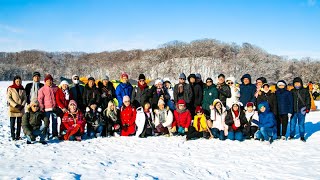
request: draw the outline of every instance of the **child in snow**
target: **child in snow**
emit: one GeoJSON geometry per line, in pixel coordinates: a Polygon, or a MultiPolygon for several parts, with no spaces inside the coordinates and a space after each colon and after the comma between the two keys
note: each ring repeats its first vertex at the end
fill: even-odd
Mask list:
{"type": "Polygon", "coordinates": [[[135,125],[136,115],[137,113],[135,109],[130,103],[130,97],[128,96],[124,96],[123,99],[123,104],[121,108],[120,117],[122,129],[121,127],[121,136],[130,136],[135,134],[136,130],[136,123],[135,125]]]}
{"type": "Polygon", "coordinates": [[[114,136],[116,132],[117,133],[120,132],[120,127],[121,121],[120,123],[119,113],[113,100],[110,100],[108,103],[107,107],[104,111],[103,114],[107,123],[107,136],[114,136]]]}
{"type": "Polygon", "coordinates": [[[86,108],[86,111],[85,118],[87,122],[87,134],[90,138],[103,136],[102,135],[104,128],[105,130],[106,123],[103,117],[101,111],[103,110],[99,107],[98,109],[96,102],[93,100],[92,99],[89,103],[89,107],[86,108]]]}
{"type": "Polygon", "coordinates": [[[143,106],[144,107],[141,107],[137,108],[137,113],[135,122],[137,126],[136,136],[140,137],[144,138],[142,137],[152,136],[154,132],[154,116],[152,111],[151,106],[149,102],[145,102],[143,106]]]}
{"type": "Polygon", "coordinates": [[[246,123],[247,125],[247,121],[244,112],[240,110],[242,104],[239,102],[235,102],[231,107],[230,111],[229,109],[226,116],[225,123],[229,126],[228,129],[228,139],[233,140],[243,141],[243,128],[246,123]]]}
{"type": "Polygon", "coordinates": [[[172,131],[173,133],[177,132],[179,136],[180,135],[186,135],[184,134],[188,132],[188,129],[191,123],[192,117],[190,111],[187,109],[185,100],[181,99],[177,102],[177,107],[175,111],[174,112],[174,121],[172,125],[172,131]]]}
{"type": "Polygon", "coordinates": [[[258,106],[259,112],[260,110],[259,117],[259,131],[256,132],[256,137],[257,139],[269,141],[270,143],[274,142],[272,141],[277,138],[277,131],[276,120],[274,115],[270,110],[269,103],[265,101],[262,101],[258,106]]]}
{"type": "Polygon", "coordinates": [[[229,135],[228,134],[228,127],[225,123],[225,118],[227,114],[226,108],[224,107],[222,103],[219,99],[215,99],[212,106],[210,106],[211,110],[210,115],[210,120],[208,120],[208,124],[210,128],[214,138],[218,138],[221,140],[225,140],[225,136],[229,135]]]}
{"type": "Polygon", "coordinates": [[[203,110],[201,106],[197,106],[195,111],[196,113],[196,115],[194,117],[193,126],[190,126],[189,131],[188,131],[186,139],[188,140],[195,139],[203,137],[205,138],[209,138],[210,136],[210,134],[208,130],[207,122],[206,117],[203,110]]]}
{"type": "Polygon", "coordinates": [[[158,109],[155,110],[155,134],[158,135],[164,135],[168,134],[172,135],[171,130],[171,128],[173,120],[173,115],[171,111],[168,106],[166,107],[165,108],[165,103],[161,98],[158,102],[158,109]]]}
{"type": "Polygon", "coordinates": [[[243,132],[246,139],[248,139],[253,138],[255,133],[257,132],[258,128],[259,118],[258,113],[255,109],[254,103],[250,102],[248,102],[245,107],[245,114],[247,122],[248,123],[244,125],[244,129],[243,132]]]}

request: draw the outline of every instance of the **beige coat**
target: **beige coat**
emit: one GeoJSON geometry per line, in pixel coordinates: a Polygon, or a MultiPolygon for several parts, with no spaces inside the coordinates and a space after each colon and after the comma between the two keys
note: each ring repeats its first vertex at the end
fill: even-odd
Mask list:
{"type": "Polygon", "coordinates": [[[12,112],[14,107],[19,104],[20,105],[25,106],[26,104],[27,99],[25,90],[21,90],[21,88],[18,93],[17,90],[9,87],[7,93],[7,98],[9,105],[9,110],[8,108],[9,113],[9,117],[22,117],[24,113],[24,108],[19,112],[12,112]]]}

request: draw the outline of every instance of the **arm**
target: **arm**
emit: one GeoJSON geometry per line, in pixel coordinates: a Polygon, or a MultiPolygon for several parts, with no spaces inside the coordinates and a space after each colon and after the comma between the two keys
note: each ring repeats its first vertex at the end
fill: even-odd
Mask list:
{"type": "Polygon", "coordinates": [[[293,108],[294,110],[293,105],[293,96],[292,92],[288,91],[288,99],[289,109],[289,113],[293,114],[293,108]]]}
{"type": "Polygon", "coordinates": [[[228,112],[225,119],[225,123],[226,125],[231,126],[233,124],[234,124],[233,118],[231,113],[229,112],[228,112]]]}
{"type": "Polygon", "coordinates": [[[132,115],[129,123],[131,124],[129,124],[130,126],[135,125],[136,115],[137,113],[135,109],[133,108],[132,107],[133,111],[132,109],[132,115]]]}
{"type": "Polygon", "coordinates": [[[23,89],[22,98],[22,104],[20,105],[25,106],[27,102],[27,100],[26,91],[24,90],[23,89]]]}
{"type": "Polygon", "coordinates": [[[24,114],[22,118],[22,123],[21,125],[23,129],[24,134],[25,134],[30,136],[32,133],[32,132],[29,127],[30,126],[28,116],[29,118],[29,112],[28,112],[24,114]]]}
{"type": "Polygon", "coordinates": [[[310,111],[311,107],[311,95],[309,91],[308,90],[307,88],[305,92],[306,92],[306,97],[305,95],[306,99],[305,101],[306,103],[306,109],[310,111]]]}
{"type": "Polygon", "coordinates": [[[169,109],[168,111],[165,123],[163,123],[163,126],[166,127],[171,126],[173,122],[173,115],[171,111],[169,109]]]}
{"type": "Polygon", "coordinates": [[[190,111],[186,111],[188,112],[187,119],[186,128],[190,127],[191,121],[192,121],[192,117],[190,111]]]}
{"type": "Polygon", "coordinates": [[[10,88],[8,88],[7,97],[8,103],[9,101],[10,106],[15,107],[17,105],[19,105],[13,100],[12,95],[12,89],[10,88]]]}
{"type": "Polygon", "coordinates": [[[178,86],[177,85],[179,84],[175,85],[174,90],[174,102],[177,103],[178,99],[178,86]]]}
{"type": "Polygon", "coordinates": [[[38,92],[38,99],[40,110],[44,110],[44,99],[43,88],[45,87],[43,87],[39,89],[38,92]]]}
{"type": "Polygon", "coordinates": [[[232,97],[231,96],[231,90],[229,86],[225,85],[220,89],[218,88],[219,93],[228,98],[232,97]]]}
{"type": "Polygon", "coordinates": [[[119,84],[116,89],[116,97],[118,101],[118,107],[121,107],[123,102],[122,101],[122,97],[121,90],[122,92],[120,85],[121,84],[119,84]]]}

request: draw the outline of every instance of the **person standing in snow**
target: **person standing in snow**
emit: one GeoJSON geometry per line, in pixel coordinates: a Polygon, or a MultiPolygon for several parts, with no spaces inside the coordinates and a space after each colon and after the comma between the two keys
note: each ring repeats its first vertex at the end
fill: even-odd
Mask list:
{"type": "Polygon", "coordinates": [[[77,75],[73,75],[72,77],[72,81],[73,83],[70,89],[71,92],[75,101],[76,101],[78,109],[82,111],[83,113],[85,109],[85,107],[83,103],[83,98],[84,86],[80,85],[80,83],[79,76],[77,75]]]}
{"type": "Polygon", "coordinates": [[[21,129],[22,117],[25,113],[24,108],[26,104],[27,100],[27,98],[25,90],[23,86],[22,85],[22,80],[20,76],[15,76],[13,80],[13,84],[7,88],[7,99],[9,108],[7,109],[9,110],[8,114],[10,118],[10,122],[11,136],[12,140],[19,140],[21,139],[20,135],[21,129]],[[17,128],[15,131],[15,125],[17,121],[17,128]]]}
{"type": "Polygon", "coordinates": [[[186,75],[183,73],[181,73],[179,77],[179,83],[174,86],[174,100],[176,105],[179,100],[183,100],[187,103],[186,104],[187,109],[190,109],[192,97],[193,96],[192,91],[190,85],[186,83],[186,75]]]}
{"type": "Polygon", "coordinates": [[[226,114],[227,116],[227,111],[223,104],[219,99],[215,99],[211,107],[210,118],[210,120],[208,120],[208,125],[211,130],[212,134],[214,138],[218,138],[221,140],[225,140],[225,139],[228,134],[228,127],[225,122],[226,114]]]}
{"type": "Polygon", "coordinates": [[[293,98],[293,115],[290,122],[290,139],[293,139],[295,135],[295,130],[297,122],[298,122],[300,138],[300,140],[305,142],[305,120],[306,114],[310,112],[311,104],[311,100],[308,88],[304,88],[302,80],[300,77],[296,77],[293,81],[294,89],[292,90],[293,98]]]}
{"type": "Polygon", "coordinates": [[[98,107],[100,107],[100,103],[101,97],[99,91],[96,86],[95,81],[96,80],[92,77],[90,77],[88,78],[88,82],[85,86],[83,94],[83,104],[84,104],[86,108],[90,106],[89,103],[93,101],[98,107]]]}
{"type": "Polygon", "coordinates": [[[267,101],[269,104],[271,111],[275,114],[273,115],[277,116],[277,101],[275,93],[273,93],[270,89],[268,84],[264,84],[263,83],[262,88],[258,94],[259,94],[257,98],[257,104],[259,104],[264,101],[267,101]]]}
{"type": "Polygon", "coordinates": [[[225,120],[226,125],[228,125],[228,136],[227,134],[228,139],[233,140],[243,141],[243,129],[245,124],[247,124],[247,121],[244,113],[241,109],[241,103],[239,102],[234,102],[230,110],[228,110],[225,120]]]}
{"type": "Polygon", "coordinates": [[[62,119],[62,118],[64,115],[68,110],[68,106],[71,99],[73,99],[73,97],[71,91],[69,89],[69,85],[67,81],[63,80],[60,84],[61,89],[59,87],[56,93],[56,98],[57,108],[56,112],[58,116],[62,119]]]}
{"type": "Polygon", "coordinates": [[[206,85],[204,87],[203,92],[203,96],[202,107],[204,111],[205,115],[210,116],[210,107],[216,98],[217,100],[219,96],[219,93],[217,89],[215,84],[213,84],[213,80],[211,78],[207,78],[206,81],[206,85]]]}
{"type": "Polygon", "coordinates": [[[155,109],[155,134],[158,135],[172,135],[171,129],[173,120],[173,115],[171,111],[168,106],[166,108],[165,106],[165,102],[161,99],[159,99],[158,104],[158,109],[155,109]]]}
{"type": "Polygon", "coordinates": [[[260,78],[256,79],[256,89],[255,98],[257,98],[259,94],[263,84],[267,84],[267,79],[264,77],[258,77],[260,78]]]}
{"type": "Polygon", "coordinates": [[[174,112],[174,120],[172,124],[172,131],[173,133],[177,132],[179,136],[180,135],[184,135],[187,133],[191,123],[192,117],[190,112],[186,107],[186,102],[182,99],[180,99],[177,103],[177,107],[175,111],[174,112]]]}
{"type": "Polygon", "coordinates": [[[200,85],[202,89],[203,89],[206,84],[202,81],[202,79],[201,74],[197,73],[196,76],[196,83],[200,85]]]}
{"type": "Polygon", "coordinates": [[[258,128],[259,120],[258,112],[255,110],[256,108],[253,102],[248,102],[245,107],[245,114],[247,122],[244,126],[243,132],[246,139],[249,139],[254,138],[255,133],[258,131],[259,127],[258,128]]]}
{"type": "Polygon", "coordinates": [[[130,104],[130,97],[128,96],[124,96],[123,99],[122,106],[120,110],[121,129],[121,136],[130,136],[135,135],[136,130],[136,126],[135,122],[137,113],[135,108],[130,104]]]}
{"type": "Polygon", "coordinates": [[[110,101],[117,97],[116,96],[115,89],[112,82],[109,80],[109,76],[108,75],[104,75],[106,76],[102,79],[102,83],[100,80],[98,83],[98,89],[101,96],[101,107],[103,110],[107,108],[109,100],[110,101]]]}
{"type": "Polygon", "coordinates": [[[144,74],[140,74],[138,78],[138,83],[137,87],[134,88],[132,93],[131,102],[133,106],[137,108],[143,105],[144,103],[144,102],[148,101],[149,97],[149,88],[146,82],[146,79],[144,74]]]}
{"type": "Polygon", "coordinates": [[[203,110],[201,106],[197,106],[195,110],[196,111],[196,115],[194,116],[193,125],[189,127],[189,129],[187,133],[186,139],[189,140],[201,138],[203,137],[208,139],[210,136],[210,134],[208,130],[209,129],[207,125],[207,120],[203,110]]]}
{"type": "Polygon", "coordinates": [[[38,90],[45,85],[42,83],[40,83],[40,78],[41,76],[39,72],[34,72],[33,75],[33,82],[27,84],[25,88],[27,99],[27,104],[31,104],[29,103],[33,100],[37,100],[38,96],[38,90]]]}
{"type": "Polygon", "coordinates": [[[231,93],[231,97],[226,99],[226,108],[228,111],[231,107],[234,101],[235,102],[239,102],[240,93],[240,89],[235,85],[236,81],[235,83],[235,78],[233,77],[228,77],[226,80],[226,84],[229,85],[231,93]]]}
{"type": "Polygon", "coordinates": [[[172,86],[169,78],[165,78],[163,79],[164,83],[164,87],[170,97],[167,102],[167,104],[171,111],[174,111],[175,109],[174,94],[174,90],[172,86]]]}
{"type": "Polygon", "coordinates": [[[277,121],[277,136],[283,140],[286,140],[286,137],[288,122],[291,117],[293,113],[293,97],[292,92],[288,91],[286,82],[283,80],[281,80],[277,82],[277,89],[275,93],[277,98],[277,116],[278,114],[277,121]]]}
{"type": "Polygon", "coordinates": [[[229,86],[225,82],[225,76],[224,74],[220,74],[218,77],[217,89],[218,89],[219,94],[219,98],[221,102],[222,102],[225,107],[226,107],[226,102],[227,98],[231,98],[231,90],[229,86]]]}
{"type": "Polygon", "coordinates": [[[256,101],[255,92],[256,94],[256,86],[252,84],[251,83],[251,76],[248,74],[246,74],[242,76],[241,80],[242,84],[240,86],[240,102],[244,105],[248,103],[249,102],[251,102],[255,103],[256,101]]]}
{"type": "Polygon", "coordinates": [[[123,99],[124,96],[127,96],[132,97],[133,86],[129,83],[128,74],[124,73],[123,74],[122,72],[121,77],[122,82],[117,86],[116,91],[116,95],[118,102],[118,106],[119,108],[122,107],[123,99]]]}
{"type": "Polygon", "coordinates": [[[190,111],[193,116],[195,115],[195,109],[197,106],[201,106],[201,105],[203,98],[203,92],[202,87],[198,84],[196,82],[196,75],[194,74],[190,74],[188,77],[188,79],[192,92],[193,95],[190,104],[190,111]]]}

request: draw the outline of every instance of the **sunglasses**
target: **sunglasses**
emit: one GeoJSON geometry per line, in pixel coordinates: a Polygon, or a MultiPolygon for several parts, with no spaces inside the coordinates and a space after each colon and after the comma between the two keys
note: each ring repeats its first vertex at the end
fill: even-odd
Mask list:
{"type": "Polygon", "coordinates": [[[235,84],[233,82],[229,82],[226,84],[235,84]]]}
{"type": "Polygon", "coordinates": [[[187,79],[181,78],[178,79],[182,80],[186,80],[187,79]]]}
{"type": "Polygon", "coordinates": [[[32,107],[33,107],[35,108],[40,106],[36,105],[32,105],[32,107]]]}
{"type": "Polygon", "coordinates": [[[73,78],[73,80],[80,80],[78,79],[80,78],[77,77],[73,78]]]}

